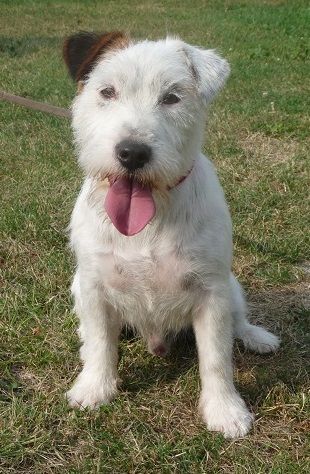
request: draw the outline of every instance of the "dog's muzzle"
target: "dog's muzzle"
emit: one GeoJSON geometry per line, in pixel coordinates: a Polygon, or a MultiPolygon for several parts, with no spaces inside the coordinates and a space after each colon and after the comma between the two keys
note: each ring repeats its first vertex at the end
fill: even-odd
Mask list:
{"type": "Polygon", "coordinates": [[[144,165],[150,161],[152,152],[150,147],[145,144],[129,140],[124,140],[117,144],[115,148],[117,158],[121,165],[129,171],[131,172],[143,167],[144,165]]]}

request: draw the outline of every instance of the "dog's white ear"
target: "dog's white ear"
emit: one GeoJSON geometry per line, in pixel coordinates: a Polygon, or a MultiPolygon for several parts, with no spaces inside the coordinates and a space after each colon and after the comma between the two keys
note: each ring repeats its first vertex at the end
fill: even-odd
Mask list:
{"type": "Polygon", "coordinates": [[[213,50],[204,50],[197,47],[186,45],[185,52],[191,68],[194,77],[197,82],[199,92],[206,103],[212,100],[213,98],[224,85],[230,73],[230,67],[227,61],[221,57],[213,50]]]}

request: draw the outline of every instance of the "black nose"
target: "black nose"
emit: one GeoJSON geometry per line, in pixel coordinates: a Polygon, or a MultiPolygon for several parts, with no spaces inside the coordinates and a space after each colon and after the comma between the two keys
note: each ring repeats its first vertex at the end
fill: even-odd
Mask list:
{"type": "Polygon", "coordinates": [[[116,154],[119,161],[123,167],[130,171],[133,171],[139,168],[142,168],[145,164],[149,162],[151,158],[151,149],[148,145],[128,140],[124,140],[116,146],[116,154]]]}

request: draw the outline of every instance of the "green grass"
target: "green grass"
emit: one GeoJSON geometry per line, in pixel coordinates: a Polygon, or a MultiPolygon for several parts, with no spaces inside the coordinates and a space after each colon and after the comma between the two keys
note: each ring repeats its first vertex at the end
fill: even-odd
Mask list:
{"type": "Polygon", "coordinates": [[[0,65],[1,89],[61,106],[68,106],[74,95],[74,86],[68,77],[60,55],[62,37],[78,29],[94,30],[127,29],[135,38],[156,38],[169,33],[178,34],[188,42],[219,49],[232,65],[232,75],[226,88],[211,109],[206,148],[216,163],[233,215],[235,240],[235,271],[248,290],[253,318],[280,334],[283,340],[282,349],[275,355],[263,357],[245,352],[239,345],[235,350],[235,375],[237,386],[256,415],[255,429],[245,439],[231,442],[207,431],[196,413],[199,386],[196,355],[193,345],[181,339],[168,360],[156,359],[147,354],[141,340],[124,337],[120,346],[120,375],[123,381],[120,397],[109,406],[94,412],[69,411],[63,395],[78,372],[78,343],[75,318],[71,310],[69,288],[74,262],[67,248],[66,226],[81,182],[81,175],[75,163],[70,127],[67,121],[0,102],[0,162],[2,181],[1,237],[0,400],[0,472],[7,473],[204,473],[307,473],[310,469],[307,454],[307,373],[308,295],[305,269],[309,272],[308,206],[309,170],[309,113],[309,40],[307,36],[309,9],[306,1],[133,1],[5,1],[1,0],[0,65]]]}

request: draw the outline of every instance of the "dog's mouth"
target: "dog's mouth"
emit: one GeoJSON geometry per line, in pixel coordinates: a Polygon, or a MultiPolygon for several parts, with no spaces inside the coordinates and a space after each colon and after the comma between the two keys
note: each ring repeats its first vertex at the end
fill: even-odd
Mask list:
{"type": "Polygon", "coordinates": [[[122,169],[118,169],[114,171],[100,176],[100,180],[104,180],[106,179],[109,181],[110,185],[117,181],[121,179],[127,180],[131,182],[134,182],[143,187],[148,188],[153,191],[158,190],[163,190],[167,188],[165,184],[162,176],[157,176],[155,172],[148,168],[144,167],[143,169],[139,169],[132,171],[122,169]]]}
{"type": "Polygon", "coordinates": [[[117,177],[113,176],[108,178],[110,186],[106,196],[104,205],[106,211],[112,222],[119,232],[127,236],[132,236],[142,231],[145,227],[152,219],[156,212],[154,199],[152,193],[151,187],[136,179],[134,175],[130,175],[117,177]]]}
{"type": "Polygon", "coordinates": [[[166,184],[163,188],[163,181],[152,178],[144,173],[124,173],[108,175],[105,176],[109,183],[109,188],[105,199],[104,206],[107,213],[113,224],[120,233],[127,236],[132,236],[142,231],[153,218],[155,216],[156,210],[153,192],[156,191],[164,198],[168,200],[169,196],[169,191],[181,183],[191,173],[192,169],[190,169],[187,174],[183,176],[171,186],[166,184]]]}

